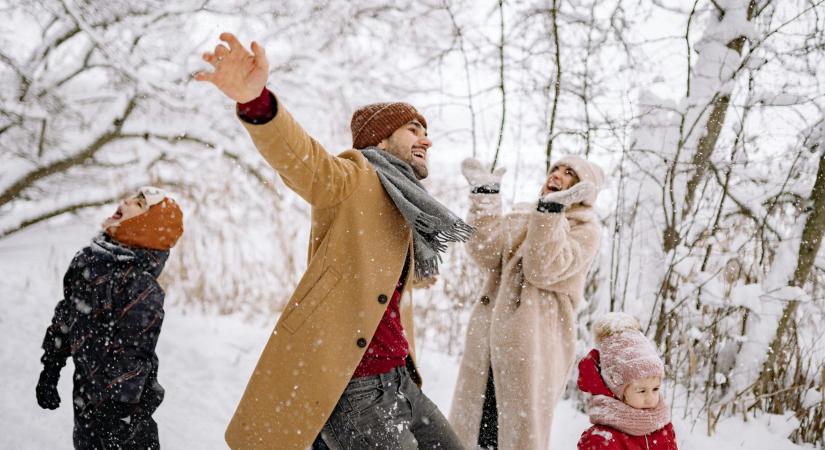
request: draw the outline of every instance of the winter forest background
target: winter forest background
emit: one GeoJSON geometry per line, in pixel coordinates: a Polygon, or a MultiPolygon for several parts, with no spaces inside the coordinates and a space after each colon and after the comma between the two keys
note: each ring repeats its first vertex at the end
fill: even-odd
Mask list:
{"type": "MultiPolygon", "coordinates": [[[[605,167],[609,181],[596,206],[604,227],[601,253],[591,273],[578,323],[580,356],[591,346],[591,318],[611,309],[636,314],[667,360],[669,403],[694,433],[715,436],[719,422],[735,417],[747,423],[772,414],[785,418],[781,436],[804,446],[824,447],[825,415],[825,260],[819,251],[825,224],[825,0],[516,0],[318,1],[0,0],[0,286],[4,297],[0,323],[4,342],[17,330],[11,323],[31,320],[25,349],[2,349],[3,378],[28,378],[18,399],[32,404],[40,341],[71,255],[113,210],[116,199],[149,183],[174,191],[186,213],[186,231],[163,275],[168,309],[199,317],[230,316],[269,330],[305,267],[310,209],[267,167],[234,117],[234,106],[210,86],[191,81],[191,74],[206,67],[199,55],[213,48],[221,31],[234,31],[246,45],[254,38],[267,49],[271,65],[269,86],[307,129],[333,153],[350,147],[349,114],[363,103],[396,99],[415,103],[428,119],[432,141],[429,190],[455,210],[466,212],[468,190],[457,166],[468,155],[509,167],[502,190],[511,201],[534,201],[549,161],[571,152],[589,157],[605,167]],[[80,238],[70,238],[78,223],[85,224],[80,238]],[[36,321],[14,311],[36,311],[36,321]]],[[[464,325],[482,279],[460,246],[452,248],[436,287],[416,293],[418,338],[454,366],[463,348],[464,325]]],[[[231,374],[241,390],[250,371],[243,369],[231,374]]],[[[161,341],[175,335],[167,321],[161,341]]],[[[579,405],[571,382],[570,401],[579,405]]]]}

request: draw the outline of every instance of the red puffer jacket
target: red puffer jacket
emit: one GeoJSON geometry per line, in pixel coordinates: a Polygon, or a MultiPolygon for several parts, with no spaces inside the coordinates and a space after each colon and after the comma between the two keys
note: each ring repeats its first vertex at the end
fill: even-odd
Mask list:
{"type": "MultiPolygon", "coordinates": [[[[605,425],[594,425],[583,433],[578,443],[578,450],[677,450],[675,434],[671,422],[665,426],[647,435],[639,436],[634,436],[605,425]]],[[[615,398],[604,382],[601,376],[599,362],[600,358],[598,350],[594,349],[579,362],[578,386],[581,391],[594,395],[603,395],[615,398]]]]}

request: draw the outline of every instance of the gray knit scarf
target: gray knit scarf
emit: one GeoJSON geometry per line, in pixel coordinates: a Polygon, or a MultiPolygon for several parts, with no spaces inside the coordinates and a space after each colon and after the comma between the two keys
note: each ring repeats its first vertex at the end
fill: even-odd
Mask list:
{"type": "Polygon", "coordinates": [[[414,230],[413,238],[416,278],[421,279],[438,274],[438,266],[441,261],[441,254],[446,251],[448,242],[466,242],[475,230],[429,194],[418,180],[409,164],[390,154],[375,147],[360,150],[376,171],[384,188],[402,215],[414,230]]]}

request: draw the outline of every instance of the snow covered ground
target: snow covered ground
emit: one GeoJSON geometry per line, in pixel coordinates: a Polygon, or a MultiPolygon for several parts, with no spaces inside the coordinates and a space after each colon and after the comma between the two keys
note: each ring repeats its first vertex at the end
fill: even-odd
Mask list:
{"type": "MultiPolygon", "coordinates": [[[[72,413],[70,406],[72,363],[64,369],[59,387],[62,400],[61,408],[55,411],[41,410],[36,404],[34,390],[40,369],[41,339],[61,292],[62,275],[75,251],[86,244],[95,231],[95,224],[66,222],[36,227],[0,243],[0,290],[4,299],[0,319],[0,449],[71,449],[72,413]]],[[[159,424],[162,447],[168,449],[224,449],[223,432],[276,318],[264,317],[251,323],[238,316],[211,316],[186,311],[174,306],[174,299],[167,299],[166,317],[158,349],[160,360],[159,380],[166,389],[166,398],[155,416],[159,424]]],[[[746,423],[737,418],[723,420],[717,427],[718,433],[712,437],[705,436],[703,422],[693,426],[674,413],[680,449],[731,449],[772,450],[809,448],[794,445],[784,438],[793,428],[793,423],[776,416],[746,423]]],[[[456,358],[425,346],[419,350],[426,392],[446,413],[449,408],[458,367],[456,358]]],[[[556,411],[551,449],[574,449],[581,432],[589,426],[587,417],[577,411],[573,402],[562,402],[556,411]]]]}

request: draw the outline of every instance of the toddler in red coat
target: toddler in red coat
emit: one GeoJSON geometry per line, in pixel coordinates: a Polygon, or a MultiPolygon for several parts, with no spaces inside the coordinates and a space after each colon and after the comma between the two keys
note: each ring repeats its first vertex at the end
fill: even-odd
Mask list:
{"type": "Polygon", "coordinates": [[[638,319],[625,313],[608,313],[596,321],[593,326],[597,347],[579,362],[578,386],[581,391],[591,394],[588,404],[588,413],[593,426],[583,433],[578,444],[578,450],[676,450],[677,446],[668,408],[661,393],[661,385],[664,375],[664,365],[653,345],[640,330],[638,319]]]}

